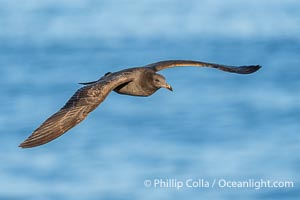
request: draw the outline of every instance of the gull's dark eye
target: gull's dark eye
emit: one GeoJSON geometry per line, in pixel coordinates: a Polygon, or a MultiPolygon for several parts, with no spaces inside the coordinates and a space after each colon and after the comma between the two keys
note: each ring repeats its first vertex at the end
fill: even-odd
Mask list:
{"type": "Polygon", "coordinates": [[[155,79],[155,82],[159,82],[159,79],[155,79]]]}

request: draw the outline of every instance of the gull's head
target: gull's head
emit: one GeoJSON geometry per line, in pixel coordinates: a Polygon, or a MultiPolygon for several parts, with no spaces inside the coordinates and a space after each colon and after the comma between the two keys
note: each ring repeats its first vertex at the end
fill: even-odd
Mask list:
{"type": "Polygon", "coordinates": [[[165,77],[161,76],[163,75],[158,74],[154,74],[153,77],[153,83],[155,87],[160,88],[165,88],[171,91],[173,91],[172,87],[167,83],[165,77]]]}

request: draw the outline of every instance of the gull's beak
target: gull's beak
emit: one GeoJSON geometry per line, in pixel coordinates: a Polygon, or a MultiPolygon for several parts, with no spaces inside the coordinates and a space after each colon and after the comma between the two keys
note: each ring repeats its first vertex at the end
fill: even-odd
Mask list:
{"type": "Polygon", "coordinates": [[[173,88],[168,84],[166,84],[165,88],[171,91],[173,91],[173,88]]]}

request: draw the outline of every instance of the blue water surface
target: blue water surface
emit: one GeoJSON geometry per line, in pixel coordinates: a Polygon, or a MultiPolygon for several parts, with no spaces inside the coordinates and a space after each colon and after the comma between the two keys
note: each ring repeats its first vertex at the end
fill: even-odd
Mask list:
{"type": "Polygon", "coordinates": [[[13,0],[0,2],[0,77],[1,95],[0,130],[1,134],[0,149],[0,199],[10,200],[87,199],[138,199],[285,199],[299,199],[300,134],[300,26],[299,1],[223,1],[219,0],[187,1],[97,1],[93,0],[85,1],[38,1],[30,0],[23,2],[13,0]],[[111,93],[105,101],[80,124],[61,137],[46,145],[30,149],[21,149],[17,146],[33,132],[45,119],[58,110],[79,87],[77,83],[96,80],[109,71],[117,71],[128,67],[141,66],[165,59],[188,59],[235,65],[261,64],[263,68],[256,73],[248,75],[231,74],[208,68],[174,68],[161,71],[175,91],[160,90],[148,98],[127,96],[111,93]],[[248,187],[212,187],[212,183],[223,179],[230,181],[288,181],[293,183],[293,187],[266,187],[260,188],[248,187]],[[178,188],[175,184],[189,180],[209,182],[209,187],[199,186],[178,188]],[[165,185],[154,185],[157,180],[165,185]]]}

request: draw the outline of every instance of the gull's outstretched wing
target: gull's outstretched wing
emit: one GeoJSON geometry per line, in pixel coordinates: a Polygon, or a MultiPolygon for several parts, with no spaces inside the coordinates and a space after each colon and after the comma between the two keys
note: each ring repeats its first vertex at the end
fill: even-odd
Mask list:
{"type": "Polygon", "coordinates": [[[166,60],[168,61],[163,61],[155,63],[154,63],[144,66],[150,68],[156,71],[159,71],[168,68],[185,66],[189,66],[206,67],[216,68],[217,69],[228,72],[242,74],[249,74],[254,72],[261,68],[261,66],[259,65],[239,66],[230,66],[218,64],[203,62],[199,61],[183,60],[166,60]]]}
{"type": "Polygon", "coordinates": [[[95,109],[107,96],[112,90],[118,86],[127,82],[129,82],[134,78],[127,72],[120,73],[116,73],[107,77],[105,77],[96,82],[96,83],[85,86],[79,89],[59,111],[50,117],[27,138],[24,142],[19,145],[23,148],[28,148],[38,146],[49,142],[55,139],[60,136],[79,123],[85,119],[89,113],[95,109]]]}

